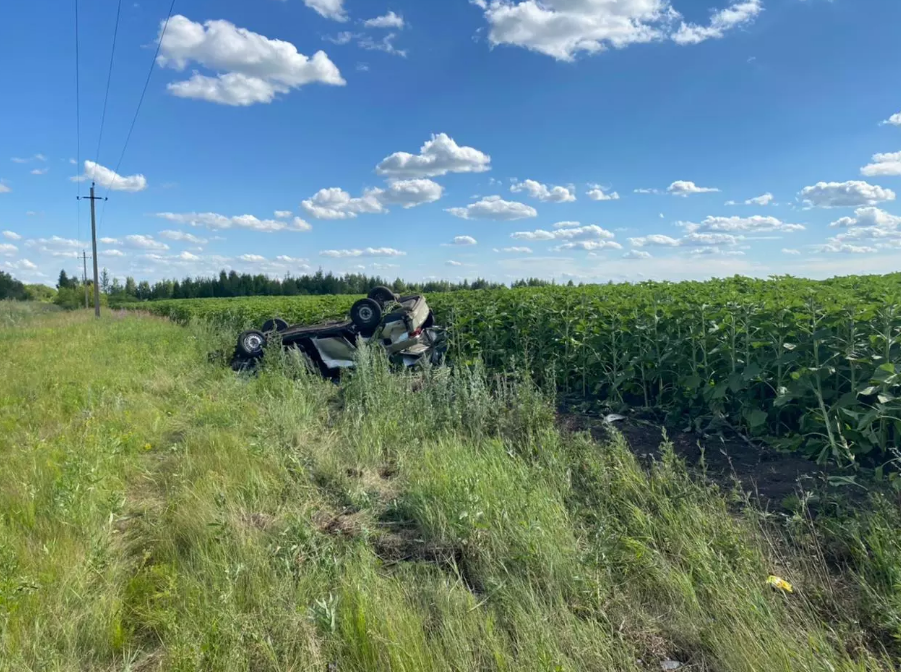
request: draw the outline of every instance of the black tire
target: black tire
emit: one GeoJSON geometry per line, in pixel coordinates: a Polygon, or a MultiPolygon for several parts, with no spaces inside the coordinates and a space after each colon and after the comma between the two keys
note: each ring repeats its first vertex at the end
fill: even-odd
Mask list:
{"type": "Polygon", "coordinates": [[[255,330],[248,330],[239,335],[237,345],[237,351],[246,358],[260,358],[263,354],[263,349],[266,343],[266,338],[263,332],[255,330]]]}
{"type": "Polygon", "coordinates": [[[382,306],[397,300],[397,296],[390,288],[382,286],[377,286],[368,292],[368,298],[378,302],[382,306]]]}
{"type": "Polygon", "coordinates": [[[382,307],[377,301],[370,298],[358,300],[352,307],[350,313],[350,318],[353,323],[360,331],[364,335],[372,334],[381,322],[383,315],[382,307]]]}
{"type": "Polygon", "coordinates": [[[262,327],[262,332],[269,333],[274,331],[281,332],[287,329],[289,325],[286,321],[280,318],[273,318],[265,322],[262,327]]]}

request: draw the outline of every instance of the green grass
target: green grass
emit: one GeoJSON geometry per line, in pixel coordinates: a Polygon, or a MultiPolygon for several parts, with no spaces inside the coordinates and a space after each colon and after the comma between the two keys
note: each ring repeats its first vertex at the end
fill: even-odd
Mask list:
{"type": "Polygon", "coordinates": [[[0,303],[0,327],[18,326],[24,324],[33,317],[60,310],[57,306],[47,303],[32,301],[24,301],[2,300],[0,303]]]}
{"type": "Polygon", "coordinates": [[[777,522],[749,507],[738,493],[722,492],[689,476],[670,450],[649,470],[640,466],[620,438],[605,444],[556,430],[552,401],[521,376],[490,377],[477,368],[461,372],[436,370],[419,377],[391,375],[378,357],[363,357],[358,374],[340,387],[312,378],[288,357],[277,359],[258,377],[242,377],[207,361],[207,353],[226,341],[196,325],[186,329],[152,317],[104,318],[71,313],[42,316],[23,326],[0,328],[5,355],[0,367],[0,670],[317,670],[481,670],[654,670],[668,657],[690,664],[692,670],[891,670],[901,643],[901,529],[896,506],[877,498],[861,511],[812,520],[803,510],[794,518],[777,522]],[[772,572],[795,583],[794,595],[775,592],[764,584],[772,572]]]}
{"type": "MultiPolygon", "coordinates": [[[[434,293],[427,297],[439,323],[450,327],[451,354],[458,362],[479,359],[492,372],[505,371],[515,357],[536,379],[568,396],[597,399],[615,411],[644,408],[666,418],[669,425],[711,432],[737,431],[785,450],[798,450],[821,461],[855,466],[871,472],[894,459],[901,438],[901,273],[883,276],[850,276],[817,281],[788,277],[754,279],[739,276],[702,282],[653,282],[434,293]]],[[[135,305],[176,321],[209,320],[236,330],[258,328],[273,315],[304,324],[345,316],[356,296],[297,296],[159,301],[135,305]]]]}

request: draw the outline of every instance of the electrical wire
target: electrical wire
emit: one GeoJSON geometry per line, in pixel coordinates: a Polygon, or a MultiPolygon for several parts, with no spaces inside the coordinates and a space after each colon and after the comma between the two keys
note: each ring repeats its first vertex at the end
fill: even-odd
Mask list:
{"type": "Polygon", "coordinates": [[[118,0],[117,11],[112,43],[105,94],[98,138],[97,148],[95,156],[95,163],[99,163],[100,153],[108,101],[116,47],[117,37],[120,20],[122,1],[118,0]]]}
{"type": "MultiPolygon", "coordinates": [[[[176,0],[172,0],[170,5],[169,10],[158,41],[157,47],[153,56],[137,107],[128,132],[121,152],[113,173],[117,176],[124,157],[144,100],[161,47],[164,38],[173,12],[176,0]]],[[[98,229],[102,226],[105,214],[106,204],[106,198],[111,190],[112,180],[107,188],[101,213],[100,223],[98,229]]]]}

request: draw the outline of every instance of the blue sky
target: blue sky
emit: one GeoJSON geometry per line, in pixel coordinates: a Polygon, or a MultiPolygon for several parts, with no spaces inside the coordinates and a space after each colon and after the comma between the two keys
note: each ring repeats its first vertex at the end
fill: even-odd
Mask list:
{"type": "Polygon", "coordinates": [[[36,1],[7,7],[0,31],[0,81],[6,103],[0,107],[0,268],[24,280],[52,284],[61,268],[74,272],[90,235],[89,203],[75,201],[95,180],[101,197],[100,263],[115,275],[145,279],[210,274],[224,268],[278,275],[316,270],[362,271],[409,279],[483,277],[503,281],[529,276],[581,281],[702,278],[740,273],[759,276],[788,273],[812,277],[901,270],[901,88],[899,84],[901,4],[893,0],[382,0],[179,0],[160,43],[169,0],[122,0],[102,140],[98,143],[118,1],[79,2],[80,134],[76,134],[75,2],[36,1]],[[156,47],[160,54],[127,151],[118,163],[156,47]]]}

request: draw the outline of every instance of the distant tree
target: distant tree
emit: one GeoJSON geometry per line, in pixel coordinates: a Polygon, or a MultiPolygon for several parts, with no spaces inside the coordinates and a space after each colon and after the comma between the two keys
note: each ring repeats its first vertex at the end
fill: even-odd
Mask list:
{"type": "Polygon", "coordinates": [[[27,298],[24,284],[13,278],[10,274],[0,271],[0,299],[24,300],[27,298]]]}
{"type": "Polygon", "coordinates": [[[100,288],[102,293],[108,295],[110,294],[111,285],[111,281],[109,273],[107,269],[104,267],[100,275],[100,288]]]}
{"type": "Polygon", "coordinates": [[[77,286],[77,278],[70,278],[67,274],[65,270],[61,270],[59,276],[57,285],[57,289],[64,289],[73,288],[77,286]]]}
{"type": "Polygon", "coordinates": [[[27,300],[42,302],[52,302],[56,295],[57,291],[51,287],[41,284],[29,284],[25,286],[25,292],[27,300]]]}
{"type": "Polygon", "coordinates": [[[152,295],[152,291],[148,281],[145,280],[140,282],[137,287],[136,292],[136,298],[143,301],[150,300],[152,295]]]}
{"type": "Polygon", "coordinates": [[[126,279],[124,290],[125,295],[130,298],[137,298],[137,286],[133,277],[128,276],[126,279]]]}

